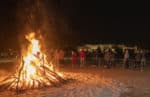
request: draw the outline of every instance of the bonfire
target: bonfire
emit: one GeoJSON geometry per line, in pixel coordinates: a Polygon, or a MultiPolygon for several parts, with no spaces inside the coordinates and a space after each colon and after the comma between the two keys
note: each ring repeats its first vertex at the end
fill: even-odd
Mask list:
{"type": "Polygon", "coordinates": [[[35,38],[35,33],[33,32],[25,36],[25,37],[29,42],[28,49],[27,47],[27,52],[24,54],[23,55],[22,61],[20,65],[16,71],[16,73],[12,76],[7,78],[0,83],[1,88],[12,90],[24,90],[29,89],[42,87],[49,86],[58,85],[64,81],[63,76],[60,72],[56,71],[54,71],[53,64],[47,61],[46,56],[41,50],[41,46],[39,40],[35,38]]]}

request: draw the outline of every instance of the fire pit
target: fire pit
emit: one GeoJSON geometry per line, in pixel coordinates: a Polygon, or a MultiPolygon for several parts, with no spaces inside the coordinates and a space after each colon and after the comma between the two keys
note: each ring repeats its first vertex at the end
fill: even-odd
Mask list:
{"type": "Polygon", "coordinates": [[[52,63],[48,63],[47,59],[46,61],[46,56],[41,50],[41,46],[39,40],[35,38],[35,33],[33,32],[25,36],[25,37],[29,42],[29,44],[27,48],[27,52],[24,54],[23,55],[22,61],[18,69],[14,75],[10,77],[7,78],[0,83],[0,87],[4,89],[20,91],[23,90],[37,88],[47,86],[59,85],[60,83],[64,82],[63,76],[60,72],[56,71],[55,72],[53,67],[54,67],[52,63]]]}

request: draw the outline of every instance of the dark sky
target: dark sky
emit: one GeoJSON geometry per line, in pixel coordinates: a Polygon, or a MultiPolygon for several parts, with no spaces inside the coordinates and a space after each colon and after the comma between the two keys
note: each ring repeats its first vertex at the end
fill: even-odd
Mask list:
{"type": "MultiPolygon", "coordinates": [[[[148,44],[149,40],[149,36],[150,28],[149,30],[150,22],[150,16],[129,16],[131,15],[123,16],[118,16],[114,11],[113,7],[111,7],[107,9],[107,7],[103,8],[101,7],[101,3],[99,3],[99,0],[86,0],[86,2],[82,0],[73,0],[69,2],[65,2],[62,4],[62,8],[67,16],[69,16],[71,23],[75,31],[79,32],[81,33],[78,33],[80,37],[82,37],[83,40],[89,42],[106,42],[125,43],[123,42],[129,43],[127,42],[134,43],[143,43],[148,44]],[[106,11],[106,15],[102,12],[106,11]],[[111,16],[108,16],[107,13],[108,12],[111,16]]],[[[116,13],[119,13],[119,10],[117,10],[118,12],[116,13]]]]}
{"type": "MultiPolygon", "coordinates": [[[[150,38],[149,40],[150,24],[150,16],[128,16],[130,15],[124,16],[120,16],[114,13],[112,8],[107,9],[106,5],[104,9],[100,6],[103,5],[99,3],[99,0],[52,0],[47,0],[47,4],[46,4],[48,12],[50,13],[50,11],[49,11],[51,7],[47,7],[53,5],[53,8],[61,15],[66,19],[66,24],[69,24],[68,28],[69,30],[64,29],[64,33],[57,32],[61,35],[61,39],[63,39],[67,41],[72,41],[70,42],[79,44],[90,43],[128,43],[149,46],[150,38]],[[109,16],[103,13],[106,8],[106,13],[108,10],[109,16]],[[112,9],[111,11],[108,9],[112,9]]],[[[17,41],[16,35],[19,33],[15,30],[17,29],[16,24],[17,26],[16,12],[17,0],[5,0],[2,2],[1,0],[0,7],[0,14],[1,12],[0,19],[0,30],[1,28],[0,37],[1,43],[4,43],[1,41],[6,40],[9,42],[12,41],[17,41]],[[10,36],[9,38],[7,37],[10,36]]]]}

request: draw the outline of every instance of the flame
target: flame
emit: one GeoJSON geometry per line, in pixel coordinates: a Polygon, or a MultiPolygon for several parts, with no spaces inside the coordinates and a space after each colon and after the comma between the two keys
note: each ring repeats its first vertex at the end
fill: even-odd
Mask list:
{"type": "Polygon", "coordinates": [[[5,84],[11,83],[9,87],[7,88],[12,89],[21,89],[36,88],[42,86],[49,86],[58,83],[63,80],[63,74],[62,74],[59,72],[54,71],[54,69],[52,63],[50,64],[49,65],[46,59],[46,55],[41,51],[41,47],[39,43],[39,40],[35,38],[35,33],[33,32],[28,35],[25,36],[25,37],[30,43],[27,49],[27,53],[23,55],[23,61],[20,68],[19,69],[16,73],[14,77],[8,79],[3,82],[2,85],[7,85],[5,84]]]}

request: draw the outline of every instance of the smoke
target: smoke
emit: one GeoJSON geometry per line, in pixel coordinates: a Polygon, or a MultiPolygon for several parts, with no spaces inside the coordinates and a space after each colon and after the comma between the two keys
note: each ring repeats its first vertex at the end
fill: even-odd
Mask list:
{"type": "MultiPolygon", "coordinates": [[[[20,0],[22,1],[18,2],[18,9],[17,13],[18,23],[19,39],[19,40],[21,47],[21,52],[25,52],[28,46],[28,42],[25,38],[25,34],[26,35],[31,32],[35,32],[36,34],[36,38],[40,40],[41,43],[43,48],[48,48],[45,46],[54,46],[56,38],[55,31],[56,33],[55,28],[53,22],[55,20],[53,16],[51,15],[50,17],[48,14],[47,9],[45,5],[46,1],[44,0],[20,0]]],[[[52,11],[49,10],[49,13],[53,14],[52,11]]]]}
{"type": "Polygon", "coordinates": [[[26,34],[31,32],[35,32],[38,39],[40,39],[41,44],[43,49],[46,48],[50,49],[53,48],[63,47],[63,45],[67,44],[66,40],[69,38],[70,32],[68,24],[66,21],[67,21],[67,17],[61,13],[59,7],[56,3],[56,2],[48,0],[20,0],[22,1],[18,2],[18,13],[17,11],[18,23],[19,39],[21,46],[21,48],[26,48],[28,43],[25,39],[25,36],[26,34]],[[22,45],[23,43],[23,47],[22,45]]]}

